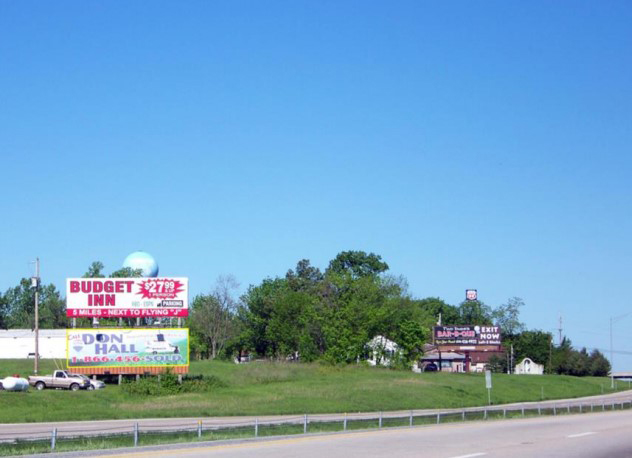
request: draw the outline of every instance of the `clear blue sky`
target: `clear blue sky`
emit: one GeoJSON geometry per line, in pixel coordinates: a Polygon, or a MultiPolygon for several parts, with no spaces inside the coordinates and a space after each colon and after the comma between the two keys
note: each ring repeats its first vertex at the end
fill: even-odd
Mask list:
{"type": "MultiPolygon", "coordinates": [[[[164,275],[189,276],[193,295],[209,290],[219,274],[234,274],[245,288],[267,277],[281,276],[304,257],[323,270],[339,251],[354,249],[380,254],[395,274],[406,276],[414,297],[438,296],[455,305],[463,299],[465,288],[478,288],[481,300],[494,307],[516,295],[526,302],[522,317],[528,327],[554,331],[561,313],[564,333],[578,346],[609,349],[609,318],[632,312],[630,261],[632,257],[632,3],[627,1],[491,2],[266,1],[238,2],[37,2],[0,0],[0,116],[1,192],[0,287],[2,292],[33,272],[29,262],[40,256],[42,280],[63,290],[65,277],[82,275],[93,260],[102,260],[108,272],[119,268],[127,254],[140,248],[156,256],[164,275]]],[[[615,350],[630,352],[631,315],[614,321],[615,350]]],[[[632,356],[615,355],[615,368],[632,370],[632,356]]]]}

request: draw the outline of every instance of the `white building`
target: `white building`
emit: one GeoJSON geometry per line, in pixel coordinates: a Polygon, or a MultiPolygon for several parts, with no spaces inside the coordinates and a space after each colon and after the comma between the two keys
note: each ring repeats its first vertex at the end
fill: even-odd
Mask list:
{"type": "Polygon", "coordinates": [[[378,335],[366,344],[369,349],[369,355],[367,359],[368,364],[374,366],[378,365],[387,366],[390,364],[392,358],[399,350],[397,343],[390,340],[383,336],[378,335]]]}
{"type": "Polygon", "coordinates": [[[534,362],[529,358],[524,358],[521,362],[516,365],[514,371],[515,374],[532,375],[544,375],[544,366],[534,362]]]}
{"type": "MultiPolygon", "coordinates": [[[[10,330],[0,330],[0,359],[21,359],[34,358],[35,354],[35,334],[34,330],[26,329],[12,329],[10,330]]],[[[66,329],[45,329],[39,331],[39,354],[41,358],[62,359],[66,359],[66,329]]]]}

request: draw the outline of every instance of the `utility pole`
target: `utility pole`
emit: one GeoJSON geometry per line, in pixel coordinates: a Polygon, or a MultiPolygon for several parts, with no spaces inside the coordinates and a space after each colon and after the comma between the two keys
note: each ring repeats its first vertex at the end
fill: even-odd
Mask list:
{"type": "Polygon", "coordinates": [[[613,370],[614,372],[613,363],[613,334],[612,329],[613,321],[613,317],[610,317],[610,363],[611,367],[610,371],[611,379],[611,389],[614,389],[614,377],[613,370]]]}
{"type": "Polygon", "coordinates": [[[562,342],[562,317],[560,313],[559,318],[559,326],[558,330],[559,334],[559,343],[561,346],[562,342]]]}
{"type": "Polygon", "coordinates": [[[39,267],[39,258],[36,258],[35,265],[35,276],[31,278],[31,284],[35,291],[35,321],[34,325],[35,337],[35,344],[34,367],[34,374],[37,375],[39,367],[39,310],[38,312],[39,304],[39,287],[40,281],[39,274],[40,276],[39,267]]]}
{"type": "Polygon", "coordinates": [[[614,373],[613,354],[613,322],[617,321],[631,314],[632,312],[630,312],[614,317],[610,317],[609,325],[610,331],[610,363],[611,367],[610,372],[611,384],[611,388],[614,389],[614,376],[613,371],[614,373]]]}

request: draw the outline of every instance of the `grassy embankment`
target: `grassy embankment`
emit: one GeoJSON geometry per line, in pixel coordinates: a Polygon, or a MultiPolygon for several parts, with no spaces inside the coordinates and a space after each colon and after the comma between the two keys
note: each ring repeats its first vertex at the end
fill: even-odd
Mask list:
{"type": "MultiPolygon", "coordinates": [[[[351,412],[463,407],[487,404],[487,392],[483,374],[456,374],[438,373],[416,374],[411,372],[359,366],[336,367],[316,364],[254,363],[242,365],[216,361],[191,363],[190,374],[216,375],[226,386],[202,393],[190,393],[157,397],[140,397],[127,394],[118,385],[108,385],[105,390],[72,392],[57,390],[45,390],[41,392],[31,389],[27,393],[0,392],[1,423],[136,418],[191,417],[351,412]]],[[[492,404],[540,400],[544,392],[544,399],[554,399],[610,393],[610,382],[608,378],[553,376],[513,376],[493,374],[492,404]]],[[[24,376],[32,372],[32,360],[0,360],[0,378],[17,372],[24,376]]],[[[54,368],[53,360],[43,360],[40,367],[40,373],[50,373],[54,368]]],[[[628,389],[628,384],[619,383],[618,389],[628,389]]]]}

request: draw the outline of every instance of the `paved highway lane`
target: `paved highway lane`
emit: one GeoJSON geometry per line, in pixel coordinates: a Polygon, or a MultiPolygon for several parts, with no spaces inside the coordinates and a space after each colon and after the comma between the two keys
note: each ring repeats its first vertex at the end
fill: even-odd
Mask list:
{"type": "Polygon", "coordinates": [[[283,458],[298,457],[304,458],[395,457],[400,458],[417,457],[447,458],[504,457],[518,458],[535,457],[588,457],[593,458],[632,457],[632,410],[591,414],[490,421],[470,422],[396,429],[295,437],[263,441],[247,441],[236,443],[183,445],[164,447],[151,447],[126,451],[90,452],[91,456],[114,458],[161,458],[180,457],[243,458],[248,457],[271,458],[283,458]]]}

